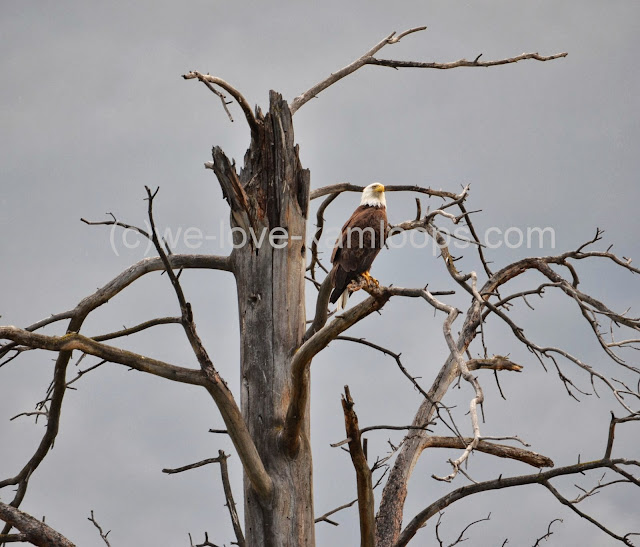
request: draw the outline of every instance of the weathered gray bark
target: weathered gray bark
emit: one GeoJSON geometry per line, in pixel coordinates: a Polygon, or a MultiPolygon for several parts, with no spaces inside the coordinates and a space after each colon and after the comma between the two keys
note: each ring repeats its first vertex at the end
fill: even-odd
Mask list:
{"type": "Polygon", "coordinates": [[[236,247],[232,260],[237,286],[241,340],[241,407],[251,435],[274,485],[273,497],[268,500],[261,499],[253,489],[245,473],[245,532],[247,544],[253,546],[314,546],[314,525],[311,452],[309,442],[309,410],[307,405],[298,451],[293,457],[287,454],[281,436],[290,396],[292,355],[302,342],[305,330],[304,277],[306,262],[305,237],[310,178],[308,170],[302,169],[295,144],[291,116],[288,106],[279,94],[271,91],[269,112],[264,115],[258,110],[250,147],[245,156],[245,164],[240,174],[219,148],[213,150],[213,168],[231,207],[231,225],[237,229],[234,234],[236,247]],[[275,228],[282,228],[288,235],[288,243],[282,248],[278,248],[286,241],[275,228]]]}
{"type": "Polygon", "coordinates": [[[21,511],[10,505],[0,502],[0,519],[6,522],[9,527],[14,527],[20,531],[20,542],[27,542],[40,547],[75,547],[74,544],[61,534],[44,523],[28,514],[21,511]]]}

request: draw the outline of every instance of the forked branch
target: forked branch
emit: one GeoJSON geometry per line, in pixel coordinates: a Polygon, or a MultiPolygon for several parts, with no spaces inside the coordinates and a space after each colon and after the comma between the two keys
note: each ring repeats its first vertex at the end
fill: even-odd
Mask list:
{"type": "Polygon", "coordinates": [[[226,107],[225,97],[219,93],[213,88],[211,84],[219,86],[226,91],[237,101],[240,106],[253,134],[259,132],[259,125],[248,102],[240,92],[223,79],[196,71],[191,71],[181,76],[186,80],[193,79],[197,79],[202,82],[222,100],[227,114],[231,117],[230,113],[226,107]]]}
{"type": "Polygon", "coordinates": [[[226,502],[236,537],[236,545],[242,547],[246,546],[244,535],[242,530],[233,495],[229,478],[227,462],[229,455],[220,449],[218,458],[211,458],[192,464],[173,469],[165,468],[162,473],[173,474],[180,473],[189,470],[204,466],[213,463],[220,463],[221,476],[226,502]]]}
{"type": "MultiPolygon", "coordinates": [[[[615,459],[611,460],[604,459],[595,461],[575,464],[534,474],[506,478],[502,477],[465,486],[450,492],[418,513],[407,525],[394,545],[401,547],[407,545],[421,527],[432,517],[450,505],[465,497],[481,492],[532,484],[540,484],[546,486],[545,482],[556,477],[583,473],[590,470],[606,468],[613,469],[618,465],[629,465],[640,466],[640,462],[622,459],[615,459]]],[[[632,545],[629,541],[627,536],[620,536],[610,531],[601,525],[601,529],[613,537],[622,541],[627,545],[632,545]]]]}

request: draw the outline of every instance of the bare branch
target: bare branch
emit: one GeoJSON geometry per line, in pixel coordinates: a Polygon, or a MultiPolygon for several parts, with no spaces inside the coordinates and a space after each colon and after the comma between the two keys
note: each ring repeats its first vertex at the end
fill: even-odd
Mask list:
{"type": "Polygon", "coordinates": [[[562,519],[556,518],[551,521],[548,526],[546,534],[545,534],[536,540],[536,543],[532,546],[535,547],[539,547],[541,541],[543,540],[547,540],[553,533],[551,530],[552,525],[556,522],[564,523],[562,519]]]}
{"type": "Polygon", "coordinates": [[[624,423],[632,421],[640,421],[640,415],[633,415],[621,418],[616,418],[612,411],[611,413],[611,418],[608,435],[607,444],[605,452],[604,459],[610,459],[614,441],[615,433],[615,427],[617,424],[624,423]]]}
{"type": "Polygon", "coordinates": [[[113,225],[121,227],[125,229],[133,230],[139,233],[149,240],[151,239],[149,233],[145,230],[136,226],[125,223],[118,221],[113,213],[106,213],[113,218],[109,221],[89,221],[83,218],[79,219],[84,223],[91,226],[106,225],[113,225]]]}
{"type": "Polygon", "coordinates": [[[351,326],[365,317],[382,308],[392,294],[391,289],[382,287],[376,291],[376,296],[371,296],[364,301],[336,317],[329,323],[307,339],[300,347],[294,355],[291,362],[292,380],[292,391],[283,433],[283,440],[290,454],[295,454],[298,449],[299,437],[309,392],[309,370],[312,359],[334,339],[351,326]]]}
{"type": "Polygon", "coordinates": [[[340,70],[332,74],[327,78],[295,98],[289,105],[292,115],[304,104],[312,98],[316,97],[319,93],[333,84],[364,66],[366,59],[372,56],[386,45],[397,43],[403,36],[426,29],[426,27],[417,27],[403,32],[397,37],[395,31],[381,41],[368,51],[364,55],[340,70]]]}
{"type": "Polygon", "coordinates": [[[361,547],[374,547],[375,543],[374,500],[371,470],[368,465],[366,457],[363,450],[357,416],[353,409],[354,405],[348,386],[344,386],[345,392],[342,401],[345,423],[345,429],[347,436],[351,439],[349,443],[349,451],[356,474],[361,543],[361,547]]]}
{"type": "Polygon", "coordinates": [[[507,478],[501,477],[497,479],[467,485],[450,492],[420,512],[408,523],[395,544],[398,547],[404,547],[421,527],[433,516],[448,506],[462,498],[481,492],[531,484],[541,484],[555,477],[582,473],[589,470],[605,468],[612,468],[618,464],[629,463],[629,460],[620,459],[606,460],[599,460],[571,465],[533,474],[507,478]]]}
{"type": "Polygon", "coordinates": [[[325,522],[338,527],[338,523],[334,521],[329,519],[328,517],[340,511],[353,506],[353,505],[359,501],[356,497],[355,499],[348,503],[342,505],[332,510],[327,512],[319,517],[316,518],[314,522],[317,523],[321,522],[325,522]]]}
{"type": "Polygon", "coordinates": [[[123,329],[115,332],[97,336],[93,336],[92,339],[98,342],[131,335],[155,326],[167,324],[176,324],[181,322],[181,318],[177,317],[165,317],[149,320],[132,327],[123,329]]]}
{"type": "Polygon", "coordinates": [[[472,61],[461,59],[457,61],[445,63],[433,62],[400,61],[384,59],[379,59],[371,57],[364,60],[364,64],[369,64],[394,68],[422,68],[439,69],[443,70],[461,67],[489,67],[519,62],[519,61],[532,59],[543,62],[566,57],[569,53],[563,52],[547,56],[542,56],[537,53],[523,53],[518,56],[496,60],[486,61],[479,61],[479,57],[472,61]]]}
{"type": "Polygon", "coordinates": [[[152,193],[149,188],[145,187],[148,198],[148,214],[152,232],[152,238],[157,251],[164,265],[179,302],[182,315],[182,325],[194,353],[207,380],[205,387],[214,400],[221,414],[233,443],[238,453],[246,473],[252,485],[263,501],[269,500],[273,492],[273,482],[266,470],[240,411],[230,390],[215,368],[196,330],[191,305],[186,300],[179,281],[173,271],[171,264],[158,239],[153,214],[153,200],[158,190],[152,193]]]}
{"type": "MultiPolygon", "coordinates": [[[[446,199],[455,199],[460,195],[453,192],[426,188],[416,185],[385,185],[385,192],[413,192],[446,199]]],[[[361,193],[365,187],[348,183],[339,183],[312,190],[310,193],[310,200],[316,199],[323,196],[333,194],[338,194],[344,192],[354,192],[361,193]]]]}
{"type": "Polygon", "coordinates": [[[194,545],[190,534],[189,533],[190,542],[192,547],[219,547],[219,546],[209,541],[208,532],[205,532],[205,540],[203,543],[197,544],[194,545]]]}
{"type": "Polygon", "coordinates": [[[306,342],[325,325],[329,315],[328,307],[331,293],[333,288],[330,277],[328,274],[319,288],[316,303],[316,309],[314,318],[311,324],[305,333],[303,338],[303,342],[306,342]]]}
{"type": "Polygon", "coordinates": [[[230,515],[236,538],[236,544],[240,547],[245,547],[245,541],[232,492],[228,473],[227,460],[230,457],[220,449],[218,458],[209,458],[196,463],[173,469],[163,469],[162,473],[173,474],[178,473],[204,466],[213,463],[220,463],[221,476],[226,502],[230,515]]]}
{"type": "MultiPolygon", "coordinates": [[[[490,520],[491,514],[490,512],[487,517],[473,521],[466,525],[460,533],[454,542],[450,543],[447,547],[453,547],[467,540],[469,538],[465,538],[464,535],[471,527],[478,523],[490,520]]],[[[441,518],[444,513],[439,513],[438,521],[435,527],[436,538],[438,539],[440,545],[443,546],[443,543],[439,536],[438,531],[439,527],[441,523],[441,518]]]]}
{"type": "Polygon", "coordinates": [[[93,523],[93,524],[97,529],[102,539],[107,546],[110,547],[110,544],[107,537],[110,532],[109,530],[105,533],[104,533],[102,528],[99,524],[95,519],[94,516],[94,512],[95,511],[91,510],[89,519],[88,520],[93,523]]]}
{"type": "Polygon", "coordinates": [[[228,473],[227,460],[230,457],[221,450],[219,450],[219,454],[222,480],[226,502],[236,537],[236,544],[240,547],[245,547],[246,543],[240,522],[232,492],[228,473]]]}
{"type": "MultiPolygon", "coordinates": [[[[79,302],[74,309],[56,314],[28,326],[25,330],[32,332],[55,322],[66,319],[71,319],[70,330],[74,332],[78,332],[87,315],[94,310],[108,302],[119,293],[142,276],[155,271],[164,271],[164,265],[160,257],[148,257],[131,266],[96,291],[79,302]]],[[[191,255],[175,254],[168,257],[173,269],[211,269],[232,272],[231,258],[212,255],[191,255]]],[[[0,347],[0,359],[9,351],[16,348],[15,342],[0,347]]]]}
{"type": "Polygon", "coordinates": [[[194,469],[210,464],[215,463],[219,463],[222,461],[220,456],[215,458],[210,458],[191,464],[176,468],[163,468],[162,472],[166,474],[175,474],[194,469]]]}
{"type": "Polygon", "coordinates": [[[576,508],[574,504],[570,502],[565,498],[546,480],[545,480],[540,483],[547,488],[561,503],[569,508],[581,517],[590,522],[615,539],[622,542],[626,545],[633,547],[633,545],[629,540],[627,536],[619,536],[607,528],[599,522],[577,508],[576,508]]]}
{"type": "MultiPolygon", "coordinates": [[[[499,457],[516,460],[538,468],[555,466],[553,460],[543,455],[530,451],[506,445],[502,445],[488,442],[482,439],[478,443],[475,449],[479,451],[499,457]]],[[[473,438],[444,437],[438,436],[428,436],[422,446],[422,450],[434,447],[441,448],[451,448],[464,449],[473,442],[473,438]]]]}
{"type": "Polygon", "coordinates": [[[491,358],[481,359],[471,359],[467,361],[467,366],[470,371],[473,370],[488,369],[496,371],[505,370],[509,371],[520,372],[523,370],[523,366],[515,363],[503,356],[497,355],[491,358]]]}
{"type": "Polygon", "coordinates": [[[9,528],[13,527],[20,531],[22,536],[29,542],[35,545],[45,547],[55,546],[58,547],[74,547],[73,543],[61,534],[43,522],[20,510],[10,505],[0,501],[0,520],[6,522],[9,528]]]}
{"type": "Polygon", "coordinates": [[[317,228],[311,244],[311,262],[307,269],[310,270],[312,279],[315,281],[315,265],[317,264],[322,267],[318,257],[318,243],[322,235],[324,227],[324,212],[329,205],[339,196],[339,193],[334,193],[329,195],[323,202],[318,209],[316,215],[316,224],[317,228]]]}
{"type": "MultiPolygon", "coordinates": [[[[253,134],[259,131],[259,124],[254,115],[248,102],[240,92],[224,80],[220,78],[212,76],[208,74],[205,75],[197,71],[191,71],[181,76],[186,80],[196,78],[207,85],[208,88],[215,92],[211,85],[206,84],[213,84],[222,88],[226,91],[237,101],[240,106],[253,134]]],[[[225,109],[228,113],[224,97],[220,97],[225,105],[225,109]]]]}
{"type": "Polygon", "coordinates": [[[43,335],[38,333],[34,333],[12,326],[0,327],[0,339],[7,339],[36,348],[52,351],[67,352],[78,350],[108,361],[128,366],[137,370],[175,381],[194,385],[207,386],[207,379],[201,371],[177,366],[125,350],[100,343],[77,333],[70,333],[60,337],[43,335]]]}
{"type": "Polygon", "coordinates": [[[494,61],[479,61],[480,55],[476,57],[474,61],[461,60],[448,63],[431,63],[408,61],[397,61],[374,58],[375,54],[388,44],[395,44],[406,35],[427,29],[425,27],[416,27],[403,32],[396,36],[394,32],[377,44],[363,55],[348,65],[332,74],[295,98],[290,104],[290,108],[292,115],[304,104],[332,85],[368,64],[384,66],[395,68],[423,68],[450,69],[460,67],[487,67],[518,62],[522,60],[533,59],[540,61],[547,61],[567,56],[567,52],[545,57],[535,53],[524,53],[518,56],[494,61]]]}

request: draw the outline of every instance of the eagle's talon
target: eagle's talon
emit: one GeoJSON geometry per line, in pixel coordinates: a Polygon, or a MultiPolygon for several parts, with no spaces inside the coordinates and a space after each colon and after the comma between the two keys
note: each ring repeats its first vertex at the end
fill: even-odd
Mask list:
{"type": "Polygon", "coordinates": [[[373,287],[379,288],[380,285],[377,279],[373,278],[369,272],[365,272],[361,275],[366,282],[369,287],[375,286],[373,287]]]}

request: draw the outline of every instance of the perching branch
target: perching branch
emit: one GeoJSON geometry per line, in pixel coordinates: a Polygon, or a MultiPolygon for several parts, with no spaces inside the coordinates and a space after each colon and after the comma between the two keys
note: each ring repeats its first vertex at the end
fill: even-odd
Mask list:
{"type": "Polygon", "coordinates": [[[283,443],[290,455],[294,455],[298,450],[299,436],[304,418],[304,414],[309,393],[309,370],[312,359],[336,337],[358,321],[383,307],[391,296],[392,290],[382,287],[376,291],[376,296],[371,296],[364,301],[336,317],[327,325],[308,338],[296,352],[291,360],[292,391],[283,433],[283,443]]]}
{"type": "MultiPolygon", "coordinates": [[[[452,192],[427,188],[417,185],[385,185],[385,192],[413,192],[430,196],[453,200],[458,198],[459,194],[452,192]]],[[[339,183],[326,186],[310,191],[310,201],[326,195],[337,194],[345,192],[352,192],[361,193],[365,187],[348,183],[339,183]]]]}

